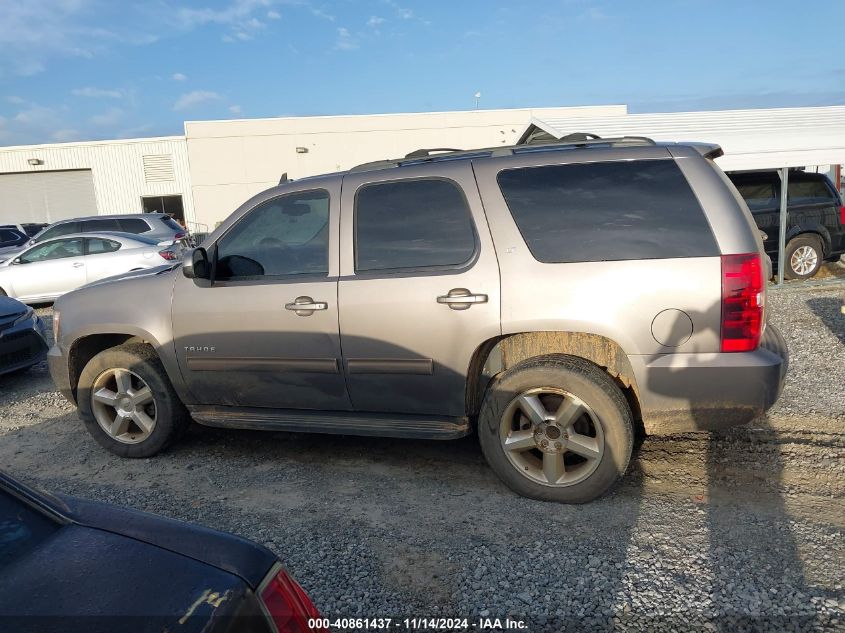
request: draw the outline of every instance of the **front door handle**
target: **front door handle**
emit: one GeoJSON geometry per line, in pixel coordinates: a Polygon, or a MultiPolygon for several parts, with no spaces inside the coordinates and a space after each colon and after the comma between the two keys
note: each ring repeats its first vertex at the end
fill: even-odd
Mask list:
{"type": "Polygon", "coordinates": [[[72,264],[74,268],[78,268],[83,266],[85,264],[81,262],[75,262],[72,264]]]}
{"type": "Polygon", "coordinates": [[[299,316],[310,316],[315,310],[327,310],[329,305],[325,302],[315,302],[310,296],[300,296],[295,299],[294,302],[285,304],[285,310],[293,311],[299,316]]]}
{"type": "Polygon", "coordinates": [[[447,295],[437,297],[437,302],[441,304],[447,304],[452,310],[465,310],[469,308],[474,304],[483,303],[487,303],[489,297],[485,294],[474,294],[465,288],[456,288],[449,291],[447,295]]]}

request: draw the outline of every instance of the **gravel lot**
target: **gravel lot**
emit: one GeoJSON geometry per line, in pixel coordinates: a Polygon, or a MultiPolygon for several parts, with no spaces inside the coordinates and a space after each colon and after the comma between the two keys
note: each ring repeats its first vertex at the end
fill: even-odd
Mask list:
{"type": "Polygon", "coordinates": [[[278,553],[327,616],[410,617],[514,617],[525,621],[529,631],[634,630],[726,631],[845,630],[845,318],[841,313],[845,282],[814,285],[793,284],[770,294],[771,320],[781,328],[791,348],[790,374],[783,398],[766,418],[725,433],[693,433],[645,440],[627,476],[615,492],[590,505],[573,507],[542,503],[516,497],[487,468],[474,438],[448,443],[347,437],[193,429],[186,440],[157,459],[124,461],[103,451],[86,435],[72,408],[53,389],[44,365],[15,376],[0,377],[0,465],[19,478],[50,490],[121,504],[238,533],[263,543],[278,553]]]}

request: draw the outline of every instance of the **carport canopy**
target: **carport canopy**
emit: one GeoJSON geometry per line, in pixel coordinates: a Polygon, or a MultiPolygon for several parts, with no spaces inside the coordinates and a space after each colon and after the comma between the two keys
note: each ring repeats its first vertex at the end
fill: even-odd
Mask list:
{"type": "Polygon", "coordinates": [[[845,164],[845,106],[823,107],[632,114],[623,114],[594,117],[532,119],[519,141],[523,143],[533,135],[544,132],[556,140],[575,132],[593,133],[602,137],[643,136],[666,142],[691,141],[715,143],[722,147],[724,155],[715,161],[725,171],[845,164]]]}

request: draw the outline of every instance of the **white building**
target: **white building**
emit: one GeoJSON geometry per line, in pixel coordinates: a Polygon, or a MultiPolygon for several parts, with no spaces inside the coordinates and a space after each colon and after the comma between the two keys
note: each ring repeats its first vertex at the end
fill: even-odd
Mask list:
{"type": "Polygon", "coordinates": [[[185,123],[185,136],[0,148],[0,223],[48,222],[67,217],[162,210],[182,216],[193,230],[205,233],[251,196],[277,183],[284,172],[292,179],[346,169],[363,162],[400,157],[420,148],[473,148],[513,144],[528,133],[539,130],[557,138],[572,132],[590,132],[604,136],[643,135],[659,140],[694,140],[720,143],[726,154],[718,162],[725,169],[752,169],[845,164],[845,107],[805,108],[646,114],[628,114],[625,105],[429,113],[288,118],[192,122],[185,123]]]}
{"type": "Polygon", "coordinates": [[[7,147],[0,147],[0,223],[51,222],[61,219],[91,215],[126,214],[157,210],[171,212],[178,216],[181,210],[184,220],[195,220],[185,137],[171,137],[7,147]]]}

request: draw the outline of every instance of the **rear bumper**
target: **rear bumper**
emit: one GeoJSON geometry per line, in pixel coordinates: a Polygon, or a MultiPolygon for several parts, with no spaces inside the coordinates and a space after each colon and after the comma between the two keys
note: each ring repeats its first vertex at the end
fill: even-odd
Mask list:
{"type": "Polygon", "coordinates": [[[43,361],[48,349],[44,322],[37,316],[33,315],[31,318],[16,325],[0,332],[0,375],[28,367],[43,361]]]}
{"type": "Polygon", "coordinates": [[[781,394],[788,367],[788,349],[780,331],[768,324],[760,347],[753,352],[739,353],[714,353],[666,354],[655,356],[629,356],[639,392],[643,424],[648,434],[659,434],[703,430],[713,430],[745,423],[757,417],[773,406],[781,394]]]}

